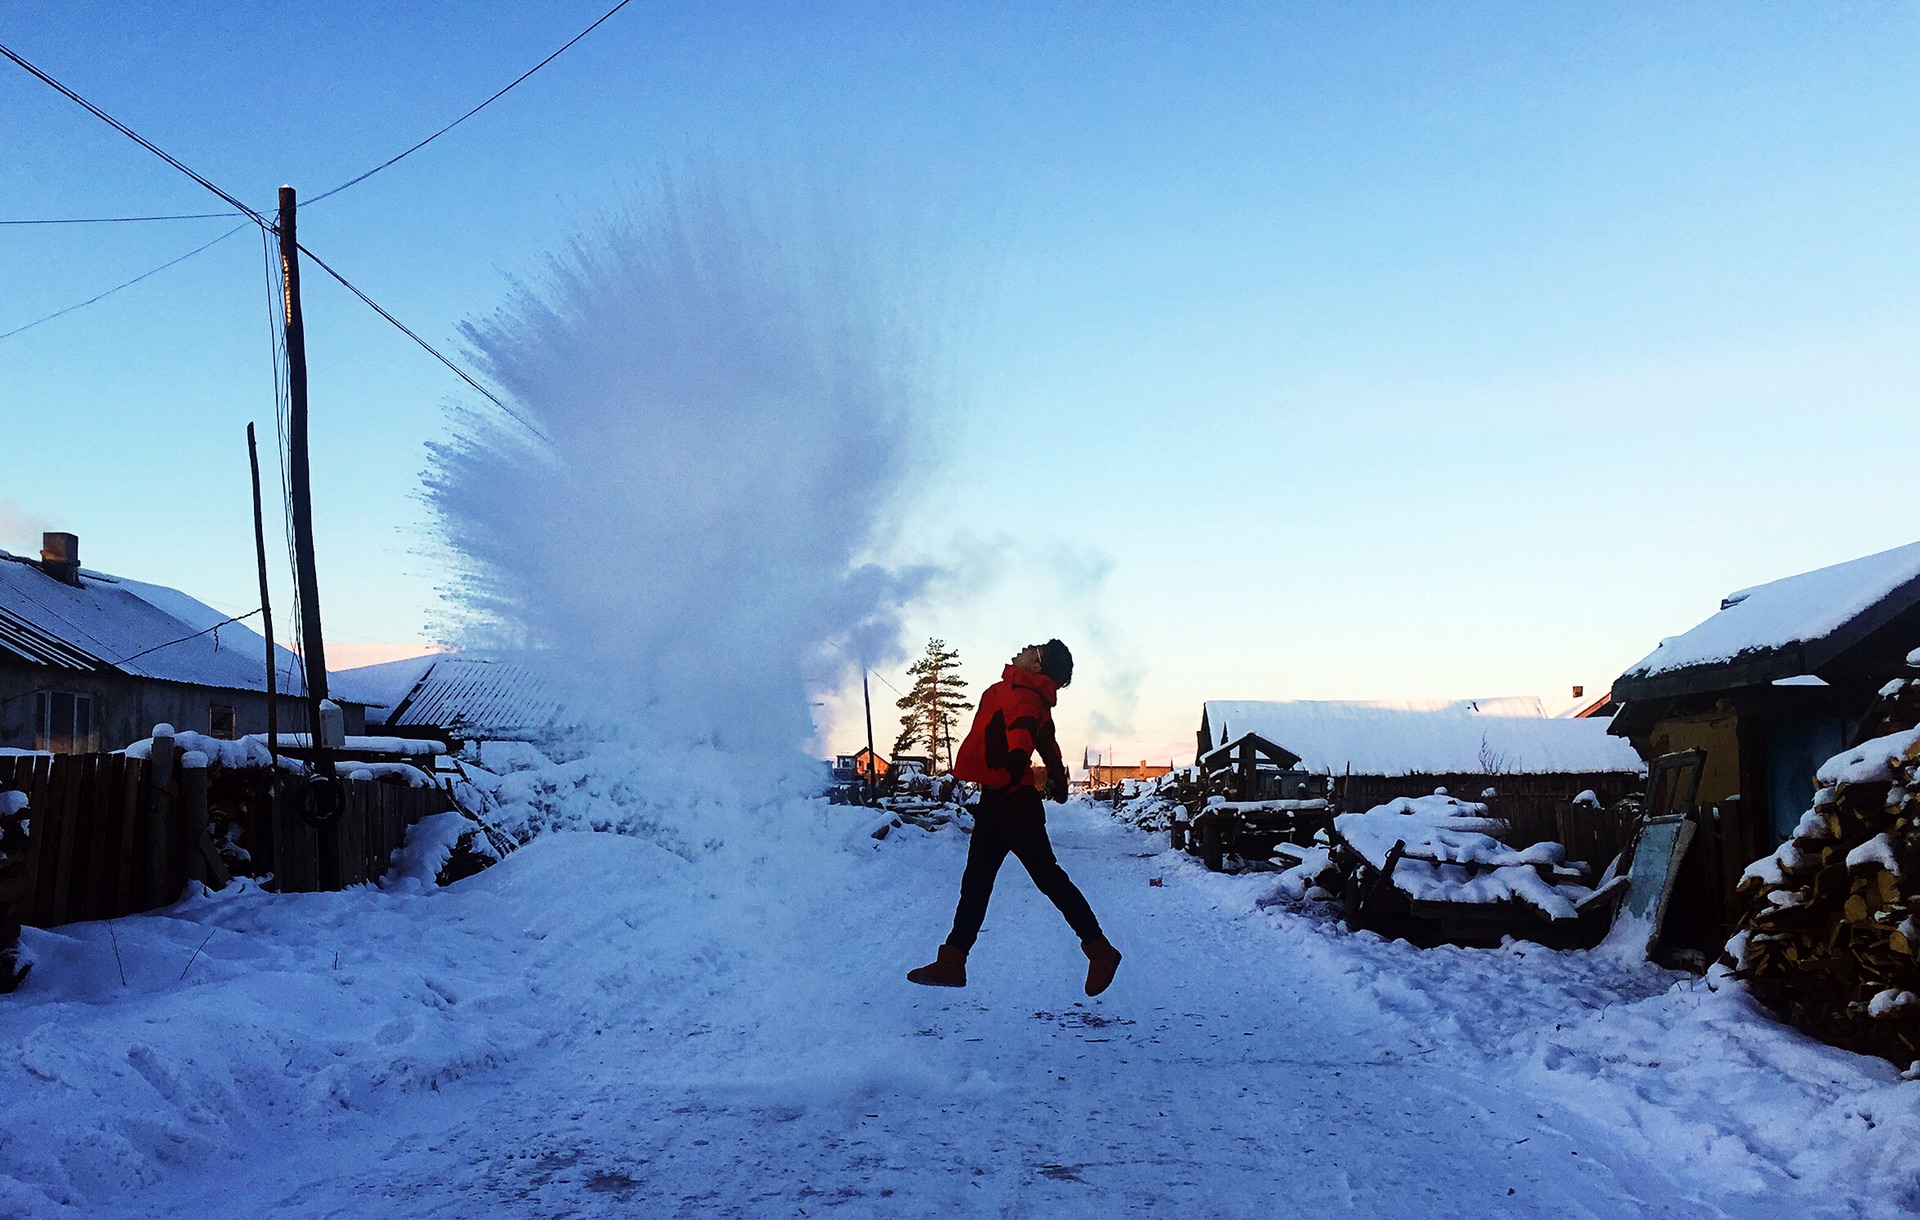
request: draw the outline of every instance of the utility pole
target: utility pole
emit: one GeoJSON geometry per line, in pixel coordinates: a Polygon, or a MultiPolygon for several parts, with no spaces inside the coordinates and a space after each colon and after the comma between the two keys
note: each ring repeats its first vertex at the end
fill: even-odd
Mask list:
{"type": "Polygon", "coordinates": [[[278,230],[283,278],[283,302],[289,390],[289,475],[295,566],[312,765],[315,782],[309,785],[306,814],[315,823],[330,821],[339,810],[340,792],[334,780],[327,720],[327,680],[313,539],[308,437],[308,380],[299,276],[296,191],[285,184],[279,189],[278,230]]]}
{"type": "Polygon", "coordinates": [[[869,800],[873,799],[877,767],[877,757],[874,751],[874,745],[869,687],[868,668],[863,664],[862,672],[863,702],[865,709],[867,760],[866,790],[869,800]]]}
{"type": "Polygon", "coordinates": [[[270,758],[270,804],[277,807],[277,736],[278,730],[277,671],[264,533],[261,486],[254,425],[250,421],[246,428],[251,476],[254,529],[263,633],[265,643],[267,746],[270,758]]]}

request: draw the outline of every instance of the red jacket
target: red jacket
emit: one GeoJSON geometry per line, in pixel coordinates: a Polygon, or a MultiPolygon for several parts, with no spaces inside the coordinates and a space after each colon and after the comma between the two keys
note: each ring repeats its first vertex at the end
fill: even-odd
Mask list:
{"type": "Polygon", "coordinates": [[[1057,695],[1057,683],[1047,676],[1008,664],[1000,681],[983,692],[970,730],[960,748],[952,770],[960,779],[994,789],[1025,787],[1044,788],[1044,781],[1030,765],[1030,755],[1037,749],[1046,763],[1057,766],[1059,756],[1051,713],[1057,695]]]}

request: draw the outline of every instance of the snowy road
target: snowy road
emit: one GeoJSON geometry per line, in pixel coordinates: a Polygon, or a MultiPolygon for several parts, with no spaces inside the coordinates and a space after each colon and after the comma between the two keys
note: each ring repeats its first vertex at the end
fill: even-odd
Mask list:
{"type": "MultiPolygon", "coordinates": [[[[1422,1042],[1372,987],[1350,987],[1325,963],[1363,940],[1322,928],[1308,944],[1284,931],[1305,916],[1249,914],[1249,878],[1209,877],[1095,811],[1077,806],[1052,814],[1056,847],[1127,957],[1113,990],[1091,1002],[1079,993],[1083,962],[1066,927],[1010,860],[963,991],[918,989],[901,980],[944,932],[966,840],[949,830],[716,889],[710,876],[631,839],[556,835],[456,890],[425,898],[366,893],[293,899],[212,902],[172,923],[218,928],[199,989],[156,982],[110,1011],[67,1001],[0,1011],[0,1028],[57,1114],[76,1088],[128,1115],[100,1125],[110,1156],[82,1139],[48,1144],[11,1171],[93,1214],[816,1216],[1006,1215],[1743,1217],[1864,1214],[1843,1199],[1802,1189],[1784,1175],[1729,1194],[1722,1174],[1671,1171],[1608,1127],[1561,1110],[1497,1060],[1461,1053],[1457,1038],[1422,1042]],[[111,1080],[33,1046],[88,1012],[111,1080]],[[160,1012],[169,1024],[200,1019],[222,1050],[182,1064],[152,1023],[160,1012]],[[146,1087],[165,1101],[139,1122],[146,1087]],[[182,1008],[181,990],[203,994],[202,1009],[182,1008]]],[[[133,957],[197,940],[121,921],[120,948],[133,957]]],[[[1487,1012],[1489,1038],[1528,1016],[1487,1012]]]]}

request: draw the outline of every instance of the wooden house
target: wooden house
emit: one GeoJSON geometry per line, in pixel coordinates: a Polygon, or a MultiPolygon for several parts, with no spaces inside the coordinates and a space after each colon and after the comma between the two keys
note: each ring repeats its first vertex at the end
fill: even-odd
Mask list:
{"type": "Polygon", "coordinates": [[[1172,764],[1151,764],[1144,759],[1137,764],[1124,764],[1101,762],[1087,762],[1084,767],[1086,774],[1086,785],[1092,788],[1105,789],[1125,781],[1150,781],[1172,773],[1172,764]]]}
{"type": "Polygon", "coordinates": [[[883,779],[892,768],[890,761],[876,752],[864,747],[855,753],[836,755],[834,770],[846,772],[854,778],[875,781],[883,779]]]}
{"type": "Polygon", "coordinates": [[[1847,747],[1886,682],[1906,673],[1907,656],[1920,644],[1920,542],[1729,594],[1717,612],[1689,631],[1666,640],[1614,682],[1611,731],[1629,740],[1645,759],[1692,749],[1704,752],[1694,804],[1698,826],[1669,914],[1669,940],[1676,946],[1712,955],[1731,932],[1733,889],[1745,867],[1784,842],[1813,800],[1813,775],[1823,761],[1847,747]]]}
{"type": "MultiPolygon", "coordinates": [[[[266,730],[266,651],[264,639],[250,627],[178,590],[82,568],[76,535],[49,532],[38,560],[0,551],[0,748],[74,754],[115,749],[148,736],[157,723],[227,739],[266,730]]],[[[307,715],[301,666],[291,651],[274,649],[281,730],[305,731],[307,715]]],[[[364,706],[343,692],[339,697],[349,733],[364,732],[364,706]]]]}

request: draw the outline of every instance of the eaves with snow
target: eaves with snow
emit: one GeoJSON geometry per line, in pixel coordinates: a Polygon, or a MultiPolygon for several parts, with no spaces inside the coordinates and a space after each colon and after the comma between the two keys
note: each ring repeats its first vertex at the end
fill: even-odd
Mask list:
{"type": "Polygon", "coordinates": [[[1816,685],[1866,679],[1904,663],[1904,654],[1920,642],[1920,543],[1915,543],[1735,592],[1724,598],[1720,611],[1686,633],[1665,639],[1652,653],[1622,674],[1612,687],[1616,701],[1650,700],[1761,685],[1816,685]]]}
{"type": "MultiPolygon", "coordinates": [[[[137,678],[219,689],[265,693],[265,639],[248,626],[178,590],[80,567],[72,584],[48,574],[41,562],[0,550],[0,652],[36,666],[82,672],[117,672],[137,678]]],[[[277,683],[280,694],[304,694],[303,668],[294,653],[275,645],[277,683]]]]}
{"type": "Polygon", "coordinates": [[[1550,718],[1538,697],[1524,696],[1448,701],[1269,701],[1213,700],[1203,704],[1202,732],[1211,748],[1252,733],[1299,756],[1301,767],[1316,774],[1384,776],[1484,774],[1571,774],[1642,773],[1643,760],[1623,739],[1609,736],[1604,718],[1550,718]]]}

